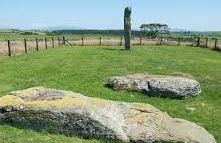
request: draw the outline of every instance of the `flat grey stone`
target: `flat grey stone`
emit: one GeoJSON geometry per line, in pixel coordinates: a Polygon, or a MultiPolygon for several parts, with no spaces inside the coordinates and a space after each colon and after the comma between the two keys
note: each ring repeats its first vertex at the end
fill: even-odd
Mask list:
{"type": "Polygon", "coordinates": [[[181,119],[172,118],[167,113],[163,112],[151,105],[147,104],[133,103],[119,102],[87,97],[80,94],[68,91],[64,91],[49,89],[42,87],[38,87],[25,90],[13,92],[12,94],[0,98],[0,124],[7,124],[24,128],[31,128],[38,131],[47,131],[53,133],[58,133],[68,135],[76,135],[88,138],[94,138],[117,142],[150,143],[216,143],[214,137],[203,128],[194,123],[181,119]]]}
{"type": "Polygon", "coordinates": [[[174,98],[181,98],[191,96],[196,96],[200,94],[201,90],[200,83],[195,80],[187,78],[182,77],[168,76],[150,75],[134,74],[136,75],[120,76],[113,77],[109,79],[108,78],[107,85],[109,86],[115,90],[124,90],[141,92],[152,96],[160,96],[174,98]]]}

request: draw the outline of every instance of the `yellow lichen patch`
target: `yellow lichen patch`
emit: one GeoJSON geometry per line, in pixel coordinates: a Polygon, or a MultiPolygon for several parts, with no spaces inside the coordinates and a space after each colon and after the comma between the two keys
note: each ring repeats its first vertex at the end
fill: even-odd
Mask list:
{"type": "Polygon", "coordinates": [[[41,101],[41,100],[26,102],[26,104],[30,105],[41,106],[45,107],[50,106],[55,106],[59,108],[60,107],[75,106],[81,106],[79,105],[83,106],[87,105],[87,102],[83,100],[79,100],[79,98],[74,98],[67,96],[65,96],[61,99],[48,101],[43,101],[45,100],[41,101]]]}
{"type": "Polygon", "coordinates": [[[111,101],[106,100],[97,98],[93,98],[84,96],[78,93],[69,92],[65,92],[65,95],[62,100],[65,102],[65,100],[68,100],[69,102],[69,99],[71,103],[74,103],[78,105],[80,104],[80,105],[84,104],[86,106],[91,106],[89,107],[96,109],[94,108],[100,107],[98,108],[102,107],[109,106],[114,103],[111,101]]]}
{"type": "Polygon", "coordinates": [[[49,90],[44,88],[45,87],[35,87],[26,90],[16,91],[17,92],[12,92],[12,95],[10,95],[0,98],[0,107],[11,106],[20,106],[20,105],[28,107],[37,107],[43,109],[54,109],[62,111],[62,110],[70,108],[81,107],[87,108],[89,110],[95,110],[102,109],[102,107],[107,107],[112,106],[112,102],[100,99],[87,97],[82,95],[81,94],[68,91],[62,91],[63,96],[60,98],[55,99],[51,100],[25,100],[31,96],[34,98],[35,95],[37,97],[41,91],[45,91],[49,90]]]}
{"type": "Polygon", "coordinates": [[[147,118],[148,118],[148,114],[140,112],[140,113],[131,117],[130,117],[126,120],[128,123],[132,123],[136,122],[140,125],[144,124],[147,118]]]}
{"type": "Polygon", "coordinates": [[[1,98],[0,99],[0,107],[10,106],[13,105],[17,105],[23,102],[21,98],[14,96],[10,95],[6,95],[8,96],[5,96],[1,98]]]}
{"type": "Polygon", "coordinates": [[[61,99],[51,100],[50,101],[44,100],[37,100],[29,101],[17,102],[18,100],[13,102],[12,105],[16,105],[21,104],[25,106],[32,107],[37,107],[45,109],[50,108],[54,108],[57,110],[69,109],[67,108],[70,107],[72,108],[77,107],[83,107],[88,109],[89,110],[95,110],[100,109],[105,106],[111,105],[111,103],[111,102],[99,99],[92,99],[88,97],[86,97],[80,94],[76,94],[72,92],[68,92],[70,93],[65,93],[65,94],[61,99]],[[109,102],[110,104],[108,104],[109,102]],[[88,100],[85,100],[86,99],[88,100]]]}
{"type": "Polygon", "coordinates": [[[133,139],[140,138],[140,136],[144,135],[144,134],[148,136],[156,136],[158,131],[160,130],[161,126],[161,120],[163,119],[163,115],[154,113],[149,113],[141,112],[133,116],[127,118],[125,121],[127,124],[132,126],[135,128],[130,129],[130,133],[131,131],[133,135],[133,139]]]}
{"type": "Polygon", "coordinates": [[[130,104],[132,105],[131,108],[136,110],[140,110],[140,111],[152,113],[156,112],[160,112],[160,110],[159,110],[153,106],[149,104],[145,104],[135,103],[130,104]]]}

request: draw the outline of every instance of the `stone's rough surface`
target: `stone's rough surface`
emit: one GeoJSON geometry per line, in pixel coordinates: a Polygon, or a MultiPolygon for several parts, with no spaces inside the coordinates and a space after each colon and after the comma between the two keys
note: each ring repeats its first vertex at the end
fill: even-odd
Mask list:
{"type": "Polygon", "coordinates": [[[128,8],[125,8],[124,15],[124,29],[125,43],[125,50],[130,50],[131,46],[131,15],[132,11],[130,7],[126,7],[128,8]]]}
{"type": "Polygon", "coordinates": [[[113,77],[109,79],[108,78],[107,85],[109,86],[115,90],[121,90],[136,91],[148,94],[152,96],[161,96],[175,98],[180,98],[190,96],[196,96],[200,94],[201,90],[199,82],[198,82],[194,80],[182,77],[164,76],[154,75],[150,75],[134,74],[136,75],[121,76],[113,77]]]}
{"type": "Polygon", "coordinates": [[[17,126],[31,128],[40,131],[45,130],[54,133],[60,133],[70,135],[77,135],[88,138],[94,138],[124,142],[161,143],[165,142],[176,143],[215,143],[213,136],[200,126],[185,120],[172,118],[167,114],[148,104],[117,102],[93,98],[87,97],[80,94],[67,91],[61,91],[40,87],[36,87],[21,91],[14,92],[11,94],[0,98],[0,122],[3,123],[17,126]]]}

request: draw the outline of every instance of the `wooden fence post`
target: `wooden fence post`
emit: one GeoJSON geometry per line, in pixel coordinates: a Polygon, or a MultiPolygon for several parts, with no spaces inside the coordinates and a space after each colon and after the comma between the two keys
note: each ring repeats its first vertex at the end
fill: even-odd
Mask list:
{"type": "Polygon", "coordinates": [[[10,40],[7,40],[8,48],[8,56],[11,57],[12,56],[11,49],[10,40]]]}
{"type": "Polygon", "coordinates": [[[51,41],[52,39],[52,47],[54,48],[55,47],[54,42],[54,38],[52,37],[51,41]]]}
{"type": "Polygon", "coordinates": [[[34,39],[36,40],[36,51],[39,51],[38,38],[34,39]]]}
{"type": "Polygon", "coordinates": [[[25,38],[24,39],[24,44],[25,52],[27,55],[27,42],[25,38]]]}
{"type": "Polygon", "coordinates": [[[205,47],[208,48],[208,38],[206,38],[206,42],[205,47]]]}
{"type": "Polygon", "coordinates": [[[179,36],[178,43],[179,47],[181,44],[181,38],[179,36]]]}
{"type": "Polygon", "coordinates": [[[217,43],[218,39],[215,39],[214,49],[217,50],[218,48],[217,47],[217,43]]]}
{"type": "Polygon", "coordinates": [[[163,43],[163,38],[161,36],[160,41],[160,45],[164,44],[163,43]]]}
{"type": "Polygon", "coordinates": [[[60,46],[60,38],[59,37],[57,38],[58,42],[58,46],[60,46]]]}
{"type": "Polygon", "coordinates": [[[65,39],[65,37],[63,37],[63,45],[65,45],[66,44],[65,39]]]}
{"type": "Polygon", "coordinates": [[[102,43],[102,37],[100,35],[100,42],[99,44],[101,47],[102,43]]]}
{"type": "Polygon", "coordinates": [[[138,44],[142,45],[142,35],[140,35],[140,43],[138,44]]]}
{"type": "Polygon", "coordinates": [[[82,46],[84,46],[84,38],[83,35],[81,41],[82,39],[82,46]]]}
{"type": "Polygon", "coordinates": [[[200,37],[198,37],[197,42],[197,47],[200,47],[200,37]]]}
{"type": "Polygon", "coordinates": [[[121,34],[120,46],[124,45],[123,44],[123,36],[121,34]]]}
{"type": "Polygon", "coordinates": [[[43,39],[45,40],[45,45],[46,51],[48,47],[47,44],[47,38],[43,39]]]}

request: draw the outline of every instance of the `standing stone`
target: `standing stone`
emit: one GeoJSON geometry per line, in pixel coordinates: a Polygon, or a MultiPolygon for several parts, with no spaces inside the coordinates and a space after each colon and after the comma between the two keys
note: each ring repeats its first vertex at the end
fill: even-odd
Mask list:
{"type": "Polygon", "coordinates": [[[125,43],[125,50],[130,50],[131,46],[131,12],[132,12],[130,7],[126,7],[128,8],[125,8],[124,15],[124,29],[125,43]]]}

